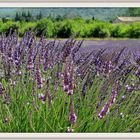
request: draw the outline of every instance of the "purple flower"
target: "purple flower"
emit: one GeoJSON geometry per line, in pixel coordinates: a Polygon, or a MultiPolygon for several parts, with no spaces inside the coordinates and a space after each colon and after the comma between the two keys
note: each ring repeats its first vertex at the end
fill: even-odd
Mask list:
{"type": "Polygon", "coordinates": [[[136,70],[135,74],[140,80],[140,67],[138,67],[137,72],[136,70]]]}
{"type": "Polygon", "coordinates": [[[28,69],[33,69],[34,68],[33,55],[33,50],[31,49],[29,50],[28,59],[28,67],[27,65],[28,69]]]}
{"type": "Polygon", "coordinates": [[[116,98],[118,94],[117,89],[113,88],[112,91],[111,97],[109,101],[109,106],[112,106],[113,104],[116,100],[116,98]]]}
{"type": "Polygon", "coordinates": [[[22,73],[21,71],[17,71],[17,75],[19,76],[23,74],[22,73]]]}
{"type": "Polygon", "coordinates": [[[68,88],[68,93],[67,91],[68,95],[72,95],[74,90],[74,79],[73,72],[74,74],[73,66],[73,64],[71,67],[69,79],[69,81],[68,85],[69,83],[68,88]]]}
{"type": "Polygon", "coordinates": [[[106,103],[98,115],[99,118],[102,119],[109,113],[109,105],[110,104],[106,103]]]}
{"type": "Polygon", "coordinates": [[[41,101],[46,101],[46,95],[42,94],[38,94],[39,99],[43,100],[41,101]]]}
{"type": "Polygon", "coordinates": [[[112,89],[111,97],[110,98],[106,104],[105,104],[103,108],[98,115],[99,118],[102,119],[108,114],[111,106],[115,103],[117,95],[118,95],[118,91],[116,87],[112,89]]]}
{"type": "Polygon", "coordinates": [[[41,72],[39,68],[37,66],[36,71],[36,77],[37,85],[39,89],[43,87],[43,82],[41,76],[41,72]]]}
{"type": "Polygon", "coordinates": [[[128,92],[132,92],[133,90],[131,86],[130,85],[126,85],[125,87],[128,92]]]}
{"type": "Polygon", "coordinates": [[[69,76],[69,73],[68,73],[66,68],[65,68],[63,76],[63,90],[67,92],[69,87],[69,78],[68,80],[69,76]]]}
{"type": "Polygon", "coordinates": [[[77,117],[75,112],[74,109],[74,105],[73,101],[71,101],[70,106],[70,111],[69,120],[71,124],[75,123],[77,121],[77,117]]]}
{"type": "Polygon", "coordinates": [[[4,88],[1,82],[0,83],[0,94],[3,94],[4,92],[4,88]]]}
{"type": "Polygon", "coordinates": [[[67,58],[69,59],[65,59],[67,60],[65,66],[63,77],[63,88],[65,92],[67,92],[68,95],[72,95],[74,90],[74,69],[73,62],[71,62],[71,58],[67,58]]]}
{"type": "Polygon", "coordinates": [[[73,95],[73,89],[69,90],[68,91],[68,95],[73,95]]]}
{"type": "Polygon", "coordinates": [[[73,94],[74,86],[74,81],[73,83],[74,80],[72,76],[72,73],[69,79],[69,81],[68,85],[69,83],[68,88],[68,92],[67,90],[68,95],[72,95],[73,94]]]}
{"type": "Polygon", "coordinates": [[[72,124],[76,122],[77,118],[77,117],[75,113],[71,113],[69,119],[71,123],[72,124]]]}

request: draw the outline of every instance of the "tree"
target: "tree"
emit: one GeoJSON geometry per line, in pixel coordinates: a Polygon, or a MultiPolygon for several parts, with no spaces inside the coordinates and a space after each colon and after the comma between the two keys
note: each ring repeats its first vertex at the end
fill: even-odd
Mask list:
{"type": "Polygon", "coordinates": [[[30,12],[29,10],[27,14],[25,17],[26,22],[33,21],[33,17],[31,13],[30,12]]]}
{"type": "Polygon", "coordinates": [[[37,13],[36,19],[39,20],[43,18],[43,15],[41,11],[40,11],[38,15],[37,13]]]}
{"type": "Polygon", "coordinates": [[[21,17],[20,21],[25,21],[26,19],[26,13],[23,11],[22,10],[21,17]]]}
{"type": "Polygon", "coordinates": [[[14,21],[15,20],[16,21],[20,21],[20,15],[17,11],[16,13],[14,21]]]}
{"type": "Polygon", "coordinates": [[[95,17],[93,15],[92,20],[95,20],[95,17]]]}
{"type": "Polygon", "coordinates": [[[22,15],[22,17],[26,17],[26,14],[23,10],[22,15]]]}
{"type": "Polygon", "coordinates": [[[32,18],[32,15],[29,10],[27,16],[28,17],[32,18]]]}
{"type": "Polygon", "coordinates": [[[56,17],[56,21],[60,21],[64,20],[64,17],[60,15],[57,15],[56,17]]]}
{"type": "Polygon", "coordinates": [[[4,23],[8,22],[7,21],[6,17],[2,17],[2,22],[4,23]]]}
{"type": "Polygon", "coordinates": [[[128,11],[129,15],[130,16],[140,16],[140,8],[129,8],[129,13],[128,11]]]}

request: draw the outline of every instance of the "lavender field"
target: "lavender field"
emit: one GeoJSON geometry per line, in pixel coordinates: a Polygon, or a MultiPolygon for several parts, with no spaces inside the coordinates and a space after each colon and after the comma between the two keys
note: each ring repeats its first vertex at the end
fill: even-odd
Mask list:
{"type": "Polygon", "coordinates": [[[101,49],[107,48],[111,48],[113,49],[118,48],[116,49],[120,48],[125,47],[129,49],[130,50],[135,50],[133,49],[137,50],[140,49],[139,47],[140,45],[140,39],[132,39],[128,40],[95,40],[89,41],[91,40],[86,40],[83,42],[83,46],[84,46],[90,47],[94,49],[103,48],[101,49]]]}
{"type": "Polygon", "coordinates": [[[73,38],[63,41],[54,40],[50,41],[43,36],[41,36],[39,41],[35,38],[34,32],[29,31],[25,33],[24,37],[20,39],[17,33],[15,32],[6,37],[3,34],[0,38],[0,117],[0,131],[3,132],[78,132],[140,132],[140,54],[140,40],[109,40],[91,41],[77,40],[73,38]]]}

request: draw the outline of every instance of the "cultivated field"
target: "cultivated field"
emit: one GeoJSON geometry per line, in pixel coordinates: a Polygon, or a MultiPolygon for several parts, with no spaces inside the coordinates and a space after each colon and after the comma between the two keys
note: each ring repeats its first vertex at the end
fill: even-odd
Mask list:
{"type": "Polygon", "coordinates": [[[7,37],[1,35],[0,42],[0,112],[0,131],[3,132],[140,132],[140,52],[140,40],[123,40],[85,41],[78,41],[72,38],[65,41],[49,41],[42,36],[37,42],[33,32],[29,31],[25,35],[21,40],[15,32],[7,37]]]}

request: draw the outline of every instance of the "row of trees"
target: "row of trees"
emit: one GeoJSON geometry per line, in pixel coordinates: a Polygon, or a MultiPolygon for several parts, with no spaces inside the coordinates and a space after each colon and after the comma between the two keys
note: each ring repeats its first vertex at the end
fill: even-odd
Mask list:
{"type": "Polygon", "coordinates": [[[102,38],[116,37],[117,38],[140,38],[140,23],[124,24],[123,23],[113,24],[109,22],[102,21],[96,20],[86,20],[78,18],[76,19],[66,19],[62,21],[55,21],[55,22],[48,18],[44,18],[42,19],[37,21],[32,22],[28,22],[24,21],[25,22],[19,22],[9,21],[5,23],[4,24],[1,20],[0,23],[0,33],[4,33],[8,34],[11,28],[14,32],[14,30],[18,30],[20,36],[22,37],[27,30],[31,29],[36,32],[36,34],[39,38],[41,34],[44,34],[46,37],[51,38],[57,37],[60,38],[67,38],[73,35],[76,37],[83,38],[95,37],[102,38]]]}
{"type": "MultiPolygon", "coordinates": [[[[23,11],[21,12],[16,12],[16,14],[14,20],[17,21],[24,21],[28,22],[36,20],[39,20],[43,18],[44,16],[45,18],[45,14],[40,11],[40,12],[35,15],[30,11],[23,11]]],[[[51,18],[53,20],[57,20],[57,21],[66,19],[66,18],[68,19],[81,18],[81,16],[75,13],[67,13],[66,15],[65,13],[62,17],[62,15],[58,15],[55,17],[54,17],[50,15],[49,14],[49,18],[51,18]]],[[[129,8],[127,14],[126,12],[125,16],[140,16],[140,8],[129,8]]],[[[95,19],[94,14],[92,18],[93,20],[95,19]]],[[[112,20],[111,18],[110,20],[112,20]]]]}
{"type": "Polygon", "coordinates": [[[43,17],[41,10],[36,16],[33,16],[31,12],[30,11],[26,12],[24,11],[22,12],[16,12],[16,14],[14,20],[17,21],[22,21],[29,22],[42,19],[43,17]]]}
{"type": "Polygon", "coordinates": [[[131,16],[140,16],[140,8],[129,8],[129,10],[128,15],[131,16]]]}
{"type": "MultiPolygon", "coordinates": [[[[32,11],[28,10],[29,11],[24,10],[22,11],[17,11],[14,18],[12,18],[12,20],[17,21],[24,22],[22,21],[27,22],[31,22],[42,19],[43,18],[45,18],[46,16],[45,13],[42,13],[41,10],[37,13],[35,15],[32,11]]],[[[58,15],[54,17],[54,16],[51,15],[47,16],[47,19],[48,17],[49,18],[54,21],[62,21],[66,19],[69,19],[82,18],[81,16],[76,13],[69,13],[62,15],[58,15]]],[[[127,13],[124,14],[124,16],[140,16],[140,8],[129,8],[127,13]]],[[[6,22],[10,19],[6,17],[4,17],[2,18],[3,22],[6,22]]],[[[108,19],[111,23],[116,17],[112,17],[110,20],[110,18],[108,19]]],[[[95,20],[95,16],[93,15],[91,19],[94,20],[95,20]]]]}
{"type": "MultiPolygon", "coordinates": [[[[25,21],[26,22],[30,22],[42,19],[43,18],[45,18],[45,15],[44,17],[41,11],[37,14],[36,15],[32,14],[29,10],[28,12],[23,11],[21,12],[16,12],[16,14],[14,20],[14,21],[18,21],[22,22],[25,21]]],[[[62,21],[66,19],[73,19],[82,18],[82,17],[78,15],[73,13],[68,13],[70,14],[66,14],[62,16],[63,15],[58,15],[55,17],[54,17],[50,15],[46,18],[49,18],[54,21],[62,21]]],[[[92,19],[94,20],[95,18],[93,15],[92,19]]]]}

